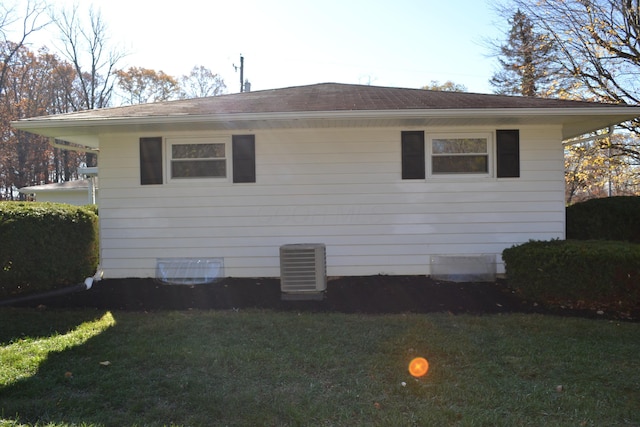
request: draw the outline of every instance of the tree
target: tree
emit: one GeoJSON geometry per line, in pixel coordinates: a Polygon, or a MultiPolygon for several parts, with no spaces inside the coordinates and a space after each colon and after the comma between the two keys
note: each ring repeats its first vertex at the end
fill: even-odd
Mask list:
{"type": "Polygon", "coordinates": [[[499,55],[498,59],[501,69],[493,75],[489,83],[496,88],[496,94],[518,95],[531,97],[540,96],[551,96],[555,89],[553,82],[558,73],[557,67],[553,65],[555,60],[555,50],[552,38],[546,34],[536,32],[530,18],[518,9],[508,20],[511,27],[506,43],[498,47],[499,55]]]}
{"type": "Polygon", "coordinates": [[[5,91],[0,103],[0,128],[1,132],[0,145],[0,185],[1,197],[11,199],[15,198],[15,189],[28,185],[38,184],[51,182],[53,166],[52,161],[53,157],[52,149],[46,138],[13,129],[10,125],[10,121],[25,117],[38,116],[56,112],[57,99],[64,99],[63,93],[65,89],[56,84],[58,75],[65,67],[56,56],[43,51],[36,55],[24,46],[17,51],[9,65],[5,80],[5,91]]]}
{"type": "Polygon", "coordinates": [[[515,6],[522,10],[552,36],[558,53],[555,59],[563,71],[579,81],[584,92],[582,97],[604,102],[631,104],[640,104],[640,85],[637,76],[640,71],[640,8],[638,0],[541,0],[534,2],[527,0],[511,0],[515,6]]]}
{"type": "MultiPolygon", "coordinates": [[[[76,73],[72,65],[42,47],[37,53],[31,51],[24,45],[16,50],[6,68],[4,90],[0,100],[0,199],[12,199],[23,196],[17,194],[17,189],[24,186],[58,182],[78,178],[77,169],[81,164],[87,162],[85,154],[54,148],[50,145],[48,139],[17,130],[10,126],[10,122],[21,118],[74,111],[72,104],[78,105],[77,97],[79,93],[74,85],[76,73]]],[[[12,41],[0,43],[0,51],[5,51],[16,46],[12,41]]]]}
{"type": "Polygon", "coordinates": [[[429,85],[422,87],[422,89],[427,90],[441,91],[452,92],[467,92],[467,87],[463,85],[455,83],[451,81],[447,81],[444,83],[440,84],[440,82],[436,80],[432,80],[429,85]]]}
{"type": "MultiPolygon", "coordinates": [[[[78,6],[76,5],[70,10],[63,9],[60,15],[54,19],[60,31],[63,44],[62,53],[73,66],[76,72],[74,83],[78,96],[69,98],[71,102],[80,101],[71,105],[74,111],[107,107],[110,103],[113,92],[116,77],[115,72],[117,63],[126,55],[122,52],[108,47],[107,27],[99,11],[95,11],[91,6],[89,10],[89,28],[85,28],[78,15],[78,6]]],[[[97,166],[97,156],[93,153],[86,152],[87,166],[97,166]]]]}
{"type": "Polygon", "coordinates": [[[24,45],[28,37],[35,32],[40,30],[51,22],[43,18],[45,14],[46,8],[45,4],[39,0],[27,0],[23,5],[24,14],[19,18],[16,4],[8,7],[6,3],[0,4],[0,42],[2,46],[2,50],[0,53],[0,97],[4,89],[7,74],[9,71],[9,65],[13,58],[24,45]],[[20,32],[14,42],[10,42],[8,36],[10,27],[20,22],[20,32]]]}
{"type": "Polygon", "coordinates": [[[614,141],[626,138],[633,138],[632,134],[627,133],[608,136],[600,140],[589,141],[565,147],[565,182],[566,204],[571,204],[593,198],[601,197],[637,194],[640,183],[640,164],[616,152],[614,145],[630,144],[634,142],[614,141]],[[615,140],[609,143],[609,139],[615,140]]]}
{"type": "Polygon", "coordinates": [[[121,70],[116,71],[116,75],[118,79],[117,83],[124,93],[124,97],[128,104],[139,104],[151,102],[167,101],[173,98],[179,91],[179,86],[177,80],[161,71],[158,72],[154,70],[138,67],[130,67],[127,71],[121,70]]]}
{"type": "Polygon", "coordinates": [[[115,49],[109,50],[108,41],[108,29],[99,11],[95,11],[91,6],[89,10],[89,28],[84,27],[78,15],[78,6],[76,5],[70,10],[63,9],[55,21],[60,31],[63,44],[62,53],[75,68],[81,104],[73,106],[75,110],[109,107],[116,77],[115,73],[117,64],[126,54],[115,49]]]}
{"type": "Polygon", "coordinates": [[[219,75],[214,73],[210,70],[201,65],[199,66],[194,66],[189,74],[182,76],[180,80],[181,88],[180,99],[216,96],[223,94],[226,90],[226,86],[223,80],[219,75]]]}
{"type": "MultiPolygon", "coordinates": [[[[42,48],[39,52],[39,59],[41,64],[46,64],[44,81],[40,92],[46,94],[46,100],[47,114],[58,114],[73,111],[73,106],[78,104],[79,91],[75,85],[76,80],[74,67],[67,62],[62,60],[56,55],[42,48]]],[[[50,162],[50,168],[48,182],[61,182],[79,178],[77,171],[80,166],[87,163],[85,152],[79,152],[53,147],[50,162]]]]}
{"type": "MultiPolygon", "coordinates": [[[[640,83],[636,77],[640,72],[640,9],[639,0],[541,0],[534,2],[527,0],[510,0],[511,10],[520,9],[547,34],[552,38],[555,49],[553,60],[557,68],[557,74],[562,76],[563,96],[587,100],[620,104],[638,104],[640,100],[640,83]]],[[[640,160],[640,121],[636,120],[622,125],[623,131],[614,137],[601,139],[591,144],[590,150],[601,150],[597,155],[579,156],[583,171],[576,170],[581,177],[591,177],[589,185],[602,188],[598,181],[611,182],[611,165],[616,165],[616,176],[621,177],[619,191],[613,186],[614,193],[622,191],[639,193],[637,179],[631,179],[637,171],[640,160]],[[608,159],[606,170],[600,159],[608,159]],[[594,173],[599,170],[600,176],[594,173]]],[[[575,175],[567,174],[567,188],[573,187],[575,175]]],[[[567,154],[576,155],[569,150],[567,154]]]]}

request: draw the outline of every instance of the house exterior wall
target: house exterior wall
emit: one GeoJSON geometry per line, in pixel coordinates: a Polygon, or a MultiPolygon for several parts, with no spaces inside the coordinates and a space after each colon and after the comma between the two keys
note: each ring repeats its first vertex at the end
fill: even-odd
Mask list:
{"type": "Polygon", "coordinates": [[[327,275],[335,276],[389,274],[430,275],[433,255],[490,255],[495,261],[498,274],[504,271],[501,256],[502,249],[534,239],[564,238],[565,222],[563,164],[560,127],[520,127],[520,177],[500,179],[457,176],[407,180],[401,178],[401,131],[424,130],[425,134],[455,132],[491,132],[495,141],[495,128],[362,128],[236,131],[232,134],[255,134],[257,183],[233,184],[230,179],[188,180],[140,186],[139,137],[224,137],[231,141],[232,132],[180,134],[160,133],[102,135],[100,139],[100,184],[101,264],[106,278],[154,277],[157,258],[224,258],[225,277],[279,277],[279,246],[294,243],[325,243],[327,256],[327,275]]]}

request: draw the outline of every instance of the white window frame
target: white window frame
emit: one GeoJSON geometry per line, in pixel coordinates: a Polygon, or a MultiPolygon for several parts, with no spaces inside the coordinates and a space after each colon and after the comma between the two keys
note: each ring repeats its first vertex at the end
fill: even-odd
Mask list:
{"type": "Polygon", "coordinates": [[[230,168],[232,163],[230,162],[231,156],[231,145],[229,137],[218,137],[187,138],[183,137],[176,137],[166,138],[165,142],[166,164],[166,182],[184,182],[207,181],[228,181],[230,176],[232,176],[230,168]],[[202,158],[202,160],[220,160],[224,161],[225,167],[225,176],[208,176],[186,177],[172,177],[172,165],[174,161],[180,162],[180,159],[173,159],[173,145],[184,145],[186,144],[224,144],[224,157],[206,158],[202,158]]]}
{"type": "Polygon", "coordinates": [[[493,176],[493,167],[495,155],[494,150],[494,140],[492,132],[473,132],[469,133],[442,133],[426,134],[425,137],[426,150],[427,174],[429,178],[440,179],[455,178],[453,179],[476,178],[489,178],[493,176]],[[446,154],[456,156],[483,155],[487,155],[487,171],[482,173],[466,172],[433,173],[433,158],[442,155],[433,153],[433,141],[439,139],[486,139],[487,143],[487,149],[486,153],[472,153],[446,154]]]}

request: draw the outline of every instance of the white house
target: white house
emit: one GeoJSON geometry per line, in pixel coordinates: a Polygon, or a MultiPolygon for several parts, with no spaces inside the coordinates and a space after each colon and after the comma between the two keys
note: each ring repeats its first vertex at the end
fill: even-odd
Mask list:
{"type": "Polygon", "coordinates": [[[562,239],[565,235],[563,141],[640,116],[640,107],[558,100],[327,83],[204,98],[94,110],[26,119],[13,123],[15,128],[99,150],[101,267],[106,278],[153,277],[166,259],[196,262],[216,259],[226,277],[279,277],[279,247],[290,244],[317,243],[326,246],[326,273],[330,276],[371,275],[443,275],[459,273],[503,273],[502,250],[532,239],[562,239]]]}

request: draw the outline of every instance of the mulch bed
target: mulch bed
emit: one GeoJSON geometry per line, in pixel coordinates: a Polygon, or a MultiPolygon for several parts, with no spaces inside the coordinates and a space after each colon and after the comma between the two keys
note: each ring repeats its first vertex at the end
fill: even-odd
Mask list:
{"type": "Polygon", "coordinates": [[[88,308],[137,311],[204,309],[236,310],[250,308],[375,314],[411,312],[415,313],[448,312],[452,314],[541,313],[569,316],[634,320],[639,318],[640,313],[627,314],[623,316],[613,313],[563,308],[545,308],[533,302],[523,301],[504,282],[490,283],[460,283],[436,281],[426,276],[377,276],[329,278],[326,291],[320,301],[298,300],[282,300],[279,278],[226,278],[213,284],[199,285],[166,285],[152,279],[112,279],[95,282],[91,289],[48,298],[37,298],[10,305],[19,306],[62,308],[88,308]]]}

